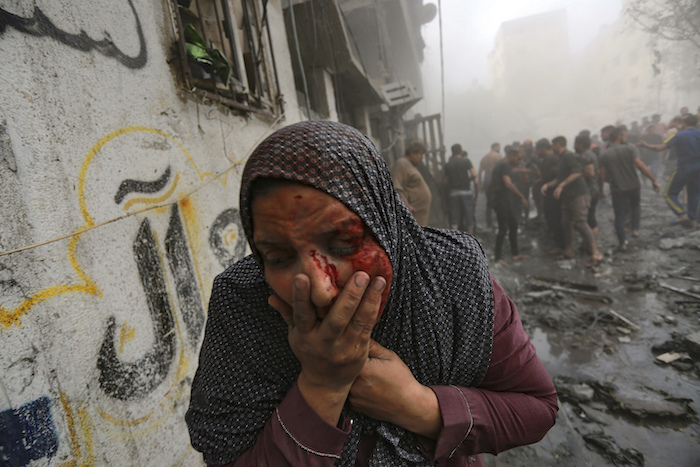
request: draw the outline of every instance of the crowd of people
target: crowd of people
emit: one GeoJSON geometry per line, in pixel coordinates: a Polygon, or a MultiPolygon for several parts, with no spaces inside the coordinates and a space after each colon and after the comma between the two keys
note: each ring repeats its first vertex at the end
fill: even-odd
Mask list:
{"type": "MultiPolygon", "coordinates": [[[[493,212],[497,223],[493,261],[506,266],[503,244],[508,236],[512,261],[525,260],[518,247],[518,228],[530,221],[530,211],[536,214],[535,220],[546,227],[551,244],[548,249],[558,259],[573,259],[579,250],[588,255],[586,266],[593,267],[603,260],[599,245],[599,231],[596,212],[598,201],[606,198],[605,183],[612,202],[618,252],[628,248],[628,232],[633,237],[639,236],[641,216],[640,193],[642,185],[638,172],[642,174],[656,193],[662,192],[658,179],[664,178],[663,198],[677,217],[674,223],[692,229],[697,227],[700,198],[700,132],[697,115],[689,113],[686,106],[666,124],[658,114],[632,122],[629,128],[621,122],[604,126],[597,135],[583,129],[574,139],[572,150],[565,136],[515,142],[504,147],[502,156],[500,143],[493,143],[490,151],[480,160],[478,172],[459,143],[451,147],[451,157],[445,165],[442,194],[444,209],[450,228],[474,234],[476,230],[476,203],[480,192],[486,196],[485,232],[493,228],[493,212]],[[580,248],[576,248],[574,231],[579,233],[582,240],[580,248]]],[[[427,225],[432,196],[420,170],[425,146],[418,142],[409,146],[405,157],[394,165],[392,175],[396,189],[421,225],[427,225]]]]}

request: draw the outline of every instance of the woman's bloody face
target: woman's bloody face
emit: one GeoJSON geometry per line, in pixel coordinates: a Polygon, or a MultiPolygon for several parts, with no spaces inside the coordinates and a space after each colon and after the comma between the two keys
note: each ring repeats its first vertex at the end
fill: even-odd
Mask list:
{"type": "Polygon", "coordinates": [[[252,215],[254,230],[254,242],[263,259],[266,280],[276,294],[288,304],[292,304],[294,277],[298,274],[304,274],[309,277],[311,285],[311,298],[320,319],[324,317],[347,282],[356,271],[365,271],[371,278],[382,276],[387,282],[380,307],[381,315],[389,293],[393,272],[389,258],[359,217],[338,200],[319,190],[302,184],[282,184],[271,193],[255,197],[252,206],[252,215]]]}

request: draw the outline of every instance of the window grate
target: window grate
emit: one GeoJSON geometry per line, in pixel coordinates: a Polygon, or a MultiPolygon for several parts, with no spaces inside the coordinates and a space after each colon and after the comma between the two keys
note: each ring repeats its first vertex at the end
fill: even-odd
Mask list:
{"type": "Polygon", "coordinates": [[[275,116],[282,113],[282,103],[267,18],[268,0],[172,0],[178,34],[178,48],[185,84],[189,90],[235,109],[275,116]]]}

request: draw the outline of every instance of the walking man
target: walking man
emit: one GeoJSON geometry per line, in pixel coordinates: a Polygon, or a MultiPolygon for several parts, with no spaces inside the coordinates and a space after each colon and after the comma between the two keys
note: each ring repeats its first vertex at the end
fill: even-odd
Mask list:
{"type": "Polygon", "coordinates": [[[596,217],[596,209],[599,196],[598,169],[598,158],[594,152],[590,149],[591,144],[590,137],[583,132],[576,137],[574,147],[581,164],[583,176],[589,191],[591,198],[587,218],[588,224],[593,234],[596,245],[598,242],[599,234],[599,230],[596,217]]]}
{"type": "Polygon", "coordinates": [[[543,188],[556,179],[558,171],[559,159],[557,155],[553,152],[551,143],[548,139],[542,138],[536,142],[536,150],[540,158],[541,183],[539,189],[543,197],[543,209],[548,231],[552,237],[555,246],[547,251],[552,252],[560,255],[564,253],[566,245],[561,219],[561,204],[559,199],[554,198],[554,188],[543,188]]]}
{"type": "Polygon", "coordinates": [[[449,189],[449,218],[450,228],[454,230],[460,229],[465,230],[472,235],[474,234],[474,207],[478,194],[478,183],[476,179],[477,173],[471,162],[464,153],[460,144],[456,144],[451,147],[452,154],[444,169],[444,180],[449,189]],[[472,181],[474,186],[472,191],[472,181]]]}
{"type": "Polygon", "coordinates": [[[638,237],[641,217],[640,196],[640,181],[636,171],[636,167],[651,181],[655,191],[659,193],[659,185],[650,170],[640,159],[638,153],[631,145],[621,144],[622,132],[615,127],[608,136],[609,146],[600,158],[600,199],[604,199],[604,182],[608,182],[611,192],[615,221],[615,228],[619,244],[618,251],[627,251],[625,224],[627,213],[631,212],[632,230],[632,236],[638,237]]]}
{"type": "Polygon", "coordinates": [[[486,225],[489,229],[492,225],[491,210],[493,206],[490,187],[491,183],[493,169],[501,160],[500,147],[500,143],[493,143],[491,146],[491,151],[482,158],[479,164],[479,168],[478,172],[479,178],[479,184],[483,189],[486,199],[486,225]]]}
{"type": "Polygon", "coordinates": [[[603,258],[598,250],[596,241],[587,220],[590,203],[590,194],[584,180],[580,161],[575,154],[566,149],[567,142],[565,137],[559,136],[552,140],[552,151],[559,156],[559,164],[557,178],[542,186],[543,195],[549,188],[554,187],[553,197],[561,200],[562,224],[564,230],[566,247],[559,259],[574,258],[573,239],[573,229],[577,230],[582,236],[591,255],[586,267],[596,266],[603,258]]]}
{"type": "Polygon", "coordinates": [[[517,196],[521,201],[522,205],[527,209],[528,201],[512,182],[512,172],[514,167],[518,166],[522,158],[522,154],[517,148],[510,148],[507,152],[505,160],[499,162],[493,170],[491,182],[493,205],[497,217],[498,227],[495,248],[495,262],[503,266],[507,265],[502,258],[502,247],[507,233],[509,237],[512,259],[518,261],[526,258],[519,253],[517,238],[518,228],[518,220],[510,206],[510,194],[517,196]]]}
{"type": "Polygon", "coordinates": [[[678,217],[678,221],[684,225],[692,228],[696,226],[698,221],[698,209],[700,205],[700,130],[697,126],[698,117],[687,113],[682,119],[679,130],[676,134],[667,139],[665,143],[656,145],[652,144],[642,143],[645,147],[659,151],[674,147],[676,151],[676,169],[672,174],[664,193],[664,197],[668,205],[678,217]],[[678,196],[684,186],[687,191],[687,212],[684,208],[678,196]]]}

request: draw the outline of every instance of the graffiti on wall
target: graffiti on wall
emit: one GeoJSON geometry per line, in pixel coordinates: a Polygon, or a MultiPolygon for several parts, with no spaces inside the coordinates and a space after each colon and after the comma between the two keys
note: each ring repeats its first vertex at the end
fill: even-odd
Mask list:
{"type": "Polygon", "coordinates": [[[89,37],[85,31],[81,30],[79,34],[72,34],[57,27],[38,6],[34,7],[33,16],[25,18],[14,14],[0,7],[0,37],[7,28],[11,27],[25,34],[37,37],[49,37],[72,48],[85,52],[93,50],[105,56],[115,59],[123,65],[132,69],[143,68],[147,62],[147,51],[145,39],[139,17],[132,0],[127,0],[134,16],[136,31],[139,42],[139,53],[135,56],[130,56],[121,51],[114,43],[109,34],[105,32],[105,38],[99,40],[89,37]]]}
{"type": "MultiPolygon", "coordinates": [[[[66,426],[73,459],[81,464],[93,466],[96,458],[94,432],[110,432],[115,436],[133,437],[152,433],[171,412],[182,406],[190,383],[189,376],[204,331],[207,281],[202,280],[202,258],[208,255],[223,266],[241,258],[246,250],[239,212],[233,208],[211,212],[193,196],[182,196],[195,183],[213,179],[214,174],[200,171],[189,154],[174,137],[157,129],[145,127],[126,127],[109,134],[93,147],[83,161],[78,180],[78,202],[85,224],[71,240],[68,247],[68,259],[80,280],[77,284],[58,285],[33,293],[14,309],[0,307],[0,327],[13,327],[40,302],[73,292],[89,292],[98,303],[94,317],[102,321],[103,335],[98,349],[94,349],[96,381],[103,395],[87,401],[81,398],[70,399],[66,394],[52,395],[55,410],[62,414],[61,426],[66,426]],[[137,213],[119,222],[120,235],[108,241],[108,256],[99,261],[91,260],[82,265],[86,258],[100,253],[106,240],[90,228],[104,221],[105,216],[118,217],[118,212],[137,213]],[[114,160],[124,157],[123,165],[115,171],[114,160]],[[126,282],[111,282],[105,278],[117,276],[126,282]],[[154,147],[160,148],[162,154],[151,155],[154,147]],[[108,276],[110,269],[116,271],[115,276],[108,276]],[[122,177],[115,177],[115,172],[123,172],[122,177]]],[[[53,456],[51,437],[46,435],[31,455],[53,456]]],[[[226,188],[226,177],[220,177],[218,186],[226,188]]]]}

